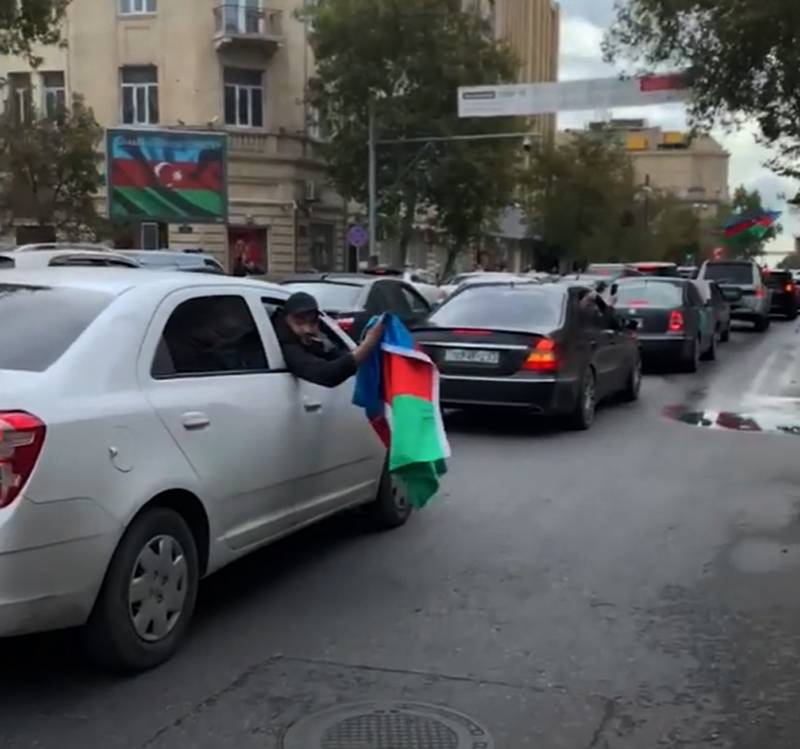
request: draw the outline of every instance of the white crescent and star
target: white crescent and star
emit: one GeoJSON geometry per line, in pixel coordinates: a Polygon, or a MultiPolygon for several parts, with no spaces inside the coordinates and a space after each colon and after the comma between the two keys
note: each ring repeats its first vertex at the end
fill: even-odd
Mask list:
{"type": "MultiPolygon", "coordinates": [[[[181,170],[175,170],[170,176],[169,182],[166,183],[169,188],[183,181],[183,174],[181,170]]],[[[156,178],[160,181],[162,181],[161,173],[165,167],[170,169],[171,165],[167,162],[161,162],[154,167],[154,171],[156,178]]]]}

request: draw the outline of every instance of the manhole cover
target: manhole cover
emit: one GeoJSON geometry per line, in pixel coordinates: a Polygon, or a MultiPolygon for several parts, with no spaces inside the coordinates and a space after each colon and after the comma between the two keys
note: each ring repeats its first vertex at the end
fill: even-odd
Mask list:
{"type": "Polygon", "coordinates": [[[334,707],[302,719],[289,728],[282,740],[282,749],[492,749],[493,743],[486,729],[460,713],[433,705],[414,703],[362,703],[334,707]]]}

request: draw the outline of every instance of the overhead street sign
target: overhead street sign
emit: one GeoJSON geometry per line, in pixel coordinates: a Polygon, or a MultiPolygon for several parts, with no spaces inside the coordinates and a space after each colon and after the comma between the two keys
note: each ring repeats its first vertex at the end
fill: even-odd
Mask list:
{"type": "Polygon", "coordinates": [[[572,111],[612,109],[619,107],[656,105],[686,101],[690,92],[680,74],[673,74],[638,78],[610,78],[549,83],[464,87],[458,89],[459,118],[517,116],[530,116],[572,111]]]}

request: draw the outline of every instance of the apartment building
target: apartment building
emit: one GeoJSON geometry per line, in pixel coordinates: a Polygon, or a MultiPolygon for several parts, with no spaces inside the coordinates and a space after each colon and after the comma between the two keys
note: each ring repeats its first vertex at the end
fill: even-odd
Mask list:
{"type": "MultiPolygon", "coordinates": [[[[518,82],[553,82],[558,81],[560,45],[560,6],[553,0],[464,0],[464,9],[482,15],[491,26],[497,39],[506,41],[519,62],[517,77],[518,82]]],[[[554,138],[556,123],[555,114],[531,118],[532,131],[544,138],[554,138]]]]}
{"type": "Polygon", "coordinates": [[[254,0],[72,0],[64,25],[64,46],[37,50],[43,61],[34,71],[23,60],[7,57],[0,60],[0,78],[8,79],[6,99],[23,104],[32,101],[47,112],[64,106],[76,92],[83,95],[103,127],[192,129],[227,132],[229,213],[228,225],[142,225],[134,228],[131,244],[203,248],[213,252],[229,268],[233,261],[233,248],[246,247],[250,259],[265,272],[278,273],[314,268],[325,270],[344,268],[345,204],[327,182],[325,170],[316,150],[318,132],[305,95],[313,66],[305,25],[294,16],[304,0],[271,0],[271,7],[254,0]]]}
{"type": "MultiPolygon", "coordinates": [[[[730,154],[712,136],[703,134],[692,137],[689,133],[678,131],[668,131],[650,125],[644,119],[630,119],[590,124],[589,130],[611,131],[625,147],[632,160],[637,185],[658,191],[671,194],[691,204],[702,212],[714,213],[719,205],[729,200],[729,170],[730,154]]],[[[570,137],[569,131],[560,135],[561,140],[570,137]]]]}
{"type": "MultiPolygon", "coordinates": [[[[518,77],[519,82],[553,82],[558,80],[560,45],[560,6],[552,0],[493,0],[493,21],[496,36],[508,43],[520,63],[518,77]]],[[[556,126],[555,114],[532,119],[532,130],[544,138],[554,138],[556,126]]]]}

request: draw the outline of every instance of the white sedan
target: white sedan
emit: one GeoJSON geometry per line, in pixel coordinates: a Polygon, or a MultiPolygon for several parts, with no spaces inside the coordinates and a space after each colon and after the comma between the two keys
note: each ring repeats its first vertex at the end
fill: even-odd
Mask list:
{"type": "MultiPolygon", "coordinates": [[[[200,578],[260,547],[339,511],[363,505],[379,527],[396,527],[406,522],[411,509],[385,471],[385,451],[360,410],[351,405],[352,383],[330,391],[296,379],[287,370],[269,317],[287,297],[284,289],[257,281],[211,276],[109,269],[53,268],[42,271],[7,271],[0,275],[0,470],[0,637],[82,625],[89,653],[111,668],[148,669],[170,657],[184,638],[192,616],[200,578]]],[[[325,334],[344,352],[351,345],[338,329],[325,323],[325,334]]]]}

